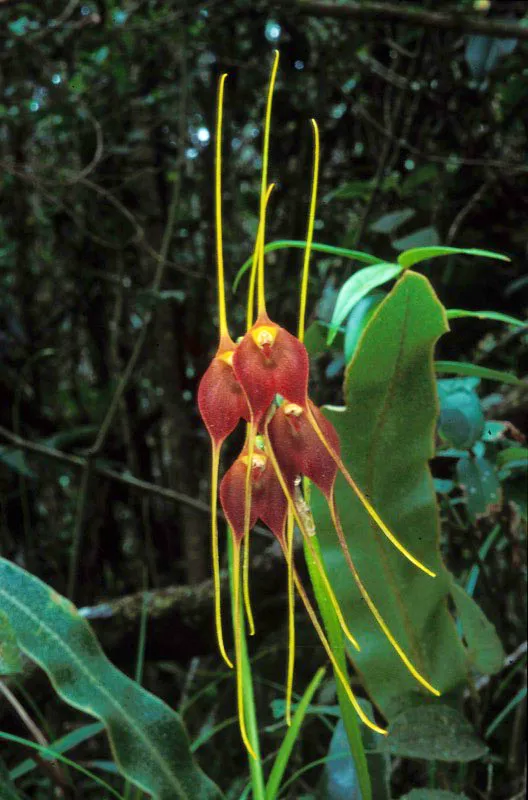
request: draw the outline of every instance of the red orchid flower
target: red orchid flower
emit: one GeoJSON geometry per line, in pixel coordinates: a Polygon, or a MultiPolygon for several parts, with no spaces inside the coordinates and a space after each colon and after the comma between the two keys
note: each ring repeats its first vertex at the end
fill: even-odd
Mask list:
{"type": "Polygon", "coordinates": [[[266,310],[264,276],[264,251],[266,211],[273,185],[267,183],[269,139],[273,93],[279,58],[276,51],[271,75],[266,106],[259,222],[249,286],[246,333],[236,345],[227,332],[222,245],[221,195],[221,143],[222,109],[225,74],[219,80],[215,183],[218,290],[220,337],[219,347],[199,386],[198,399],[199,409],[212,441],[212,471],[211,488],[213,569],[215,589],[215,620],[220,651],[228,665],[233,666],[226,653],[222,634],[218,556],[217,499],[220,448],[242,418],[247,425],[244,449],[225,474],[220,485],[220,500],[231,531],[233,546],[234,630],[239,719],[242,738],[249,752],[255,756],[246,728],[241,661],[242,606],[240,596],[240,553],[244,544],[243,599],[251,634],[254,630],[248,584],[250,531],[259,519],[268,526],[283,550],[288,568],[289,630],[289,653],[286,688],[286,719],[289,725],[294,663],[294,641],[293,612],[295,587],[303,603],[337,675],[360,718],[371,728],[382,733],[386,733],[365,715],[338,664],[293,563],[293,528],[296,521],[345,635],[357,650],[359,645],[347,626],[322,562],[311,540],[314,533],[313,522],[300,488],[302,477],[313,482],[325,496],[344,557],[362,596],[378,624],[411,674],[433,694],[439,694],[414,667],[390,631],[363,584],[350,554],[335,503],[334,489],[337,473],[341,473],[384,535],[416,566],[434,578],[433,573],[406,550],[389,529],[349,473],[341,460],[339,438],[333,426],[308,397],[309,358],[303,343],[310,254],[313,234],[319,165],[319,137],[317,125],[312,119],[314,142],[313,177],[302,276],[299,327],[297,338],[269,318],[266,310]],[[255,283],[257,298],[257,319],[253,321],[255,283]]]}

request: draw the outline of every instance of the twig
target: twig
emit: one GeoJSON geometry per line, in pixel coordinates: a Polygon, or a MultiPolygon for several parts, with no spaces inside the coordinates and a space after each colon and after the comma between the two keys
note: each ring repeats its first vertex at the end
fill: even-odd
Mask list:
{"type": "MultiPolygon", "coordinates": [[[[462,33],[475,33],[497,38],[515,38],[528,41],[528,28],[517,23],[496,21],[478,17],[474,14],[467,14],[455,9],[451,12],[431,11],[389,3],[364,0],[360,3],[337,4],[333,3],[317,2],[313,0],[299,0],[291,6],[301,14],[316,17],[325,17],[337,19],[360,19],[368,23],[375,24],[387,21],[443,30],[458,31],[462,33]]],[[[521,10],[526,9],[526,3],[517,2],[515,7],[521,10]]]]}
{"type": "MultiPolygon", "coordinates": [[[[48,747],[49,743],[42,732],[13,693],[4,682],[0,679],[0,691],[5,697],[36,742],[44,747],[48,747]]],[[[36,753],[35,759],[42,769],[60,789],[63,797],[66,790],[70,794],[71,787],[58,761],[44,759],[40,753],[36,753]]]]}
{"type": "Polygon", "coordinates": [[[450,245],[455,239],[459,229],[462,223],[484,196],[487,191],[493,182],[494,178],[490,177],[485,180],[476,192],[474,192],[467,202],[457,214],[454,219],[448,231],[446,239],[446,245],[450,245]]]}
{"type": "MultiPolygon", "coordinates": [[[[204,502],[193,498],[183,493],[166,488],[160,487],[154,484],[120,472],[98,465],[95,459],[93,466],[93,473],[142,492],[187,505],[195,510],[206,514],[210,514],[210,506],[204,502]]],[[[76,469],[87,470],[87,459],[77,455],[66,453],[60,450],[27,440],[0,426],[0,436],[16,448],[57,461],[68,464],[76,469]]],[[[223,515],[219,513],[219,517],[223,520],[223,515]]]]}

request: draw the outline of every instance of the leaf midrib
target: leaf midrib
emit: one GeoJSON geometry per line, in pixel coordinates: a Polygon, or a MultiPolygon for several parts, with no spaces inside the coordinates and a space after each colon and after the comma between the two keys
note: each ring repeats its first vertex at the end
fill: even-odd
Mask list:
{"type": "MultiPolygon", "coordinates": [[[[387,386],[382,408],[377,416],[371,445],[368,452],[366,491],[370,491],[372,497],[374,497],[374,476],[375,466],[374,462],[378,455],[378,448],[383,427],[393,399],[393,387],[399,375],[402,360],[404,355],[410,309],[410,289],[406,287],[404,316],[401,326],[401,333],[399,347],[392,374],[387,386]]],[[[380,533],[373,520],[369,518],[369,524],[374,534],[375,547],[380,555],[383,570],[394,595],[403,622],[403,626],[415,664],[422,672],[425,668],[423,654],[416,639],[414,628],[409,618],[405,601],[395,580],[394,571],[382,545],[380,533]]]]}

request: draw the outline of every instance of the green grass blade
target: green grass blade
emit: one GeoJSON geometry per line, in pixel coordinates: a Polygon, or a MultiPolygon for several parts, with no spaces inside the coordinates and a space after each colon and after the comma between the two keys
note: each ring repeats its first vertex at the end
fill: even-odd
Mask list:
{"type": "MultiPolygon", "coordinates": [[[[65,753],[104,730],[104,725],[99,722],[85,725],[50,743],[48,747],[57,753],[65,753]]],[[[37,763],[32,759],[26,759],[10,771],[11,778],[15,780],[27,774],[37,767],[37,763]]],[[[48,758],[44,754],[42,758],[48,758]]]]}
{"type": "Polygon", "coordinates": [[[193,799],[198,795],[208,799],[221,797],[220,791],[197,766],[190,752],[186,734],[178,714],[114,667],[104,655],[89,625],[70,602],[41,581],[5,559],[0,559],[0,609],[7,614],[21,650],[45,670],[58,694],[71,705],[101,720],[105,725],[115,761],[123,775],[157,800],[193,799]]]}
{"type": "Polygon", "coordinates": [[[527,687],[523,686],[516,694],[508,704],[501,711],[487,729],[485,733],[485,739],[488,739],[509,714],[527,697],[527,687]]]}
{"type": "Polygon", "coordinates": [[[310,683],[297,707],[290,726],[282,742],[274,762],[266,787],[266,792],[265,796],[266,800],[276,800],[280,789],[280,785],[285,771],[293,748],[297,739],[309,705],[325,673],[325,668],[320,668],[310,683]]]}
{"type": "Polygon", "coordinates": [[[2,739],[16,743],[37,751],[46,759],[59,761],[63,763],[88,777],[93,781],[101,786],[114,797],[123,800],[122,796],[108,784],[93,773],[56,751],[44,746],[17,736],[0,731],[0,739],[2,739]]]}

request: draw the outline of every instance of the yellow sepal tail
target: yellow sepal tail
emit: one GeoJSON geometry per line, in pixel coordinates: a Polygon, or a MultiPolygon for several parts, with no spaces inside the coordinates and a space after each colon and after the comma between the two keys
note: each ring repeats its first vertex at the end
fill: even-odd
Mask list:
{"type": "Polygon", "coordinates": [[[366,510],[389,541],[413,564],[418,568],[431,577],[436,577],[436,573],[432,571],[421,562],[406,549],[390,530],[384,522],[353,479],[339,456],[327,440],[320,428],[310,408],[307,408],[311,424],[317,435],[336,464],[345,479],[351,487],[366,510]]]}
{"type": "Polygon", "coordinates": [[[215,615],[215,621],[216,633],[219,650],[224,661],[232,670],[233,664],[227,655],[224,644],[223,633],[221,609],[221,594],[218,537],[217,502],[218,490],[218,477],[219,469],[220,447],[213,443],[212,452],[211,497],[211,542],[213,569],[214,593],[215,615]]]}

